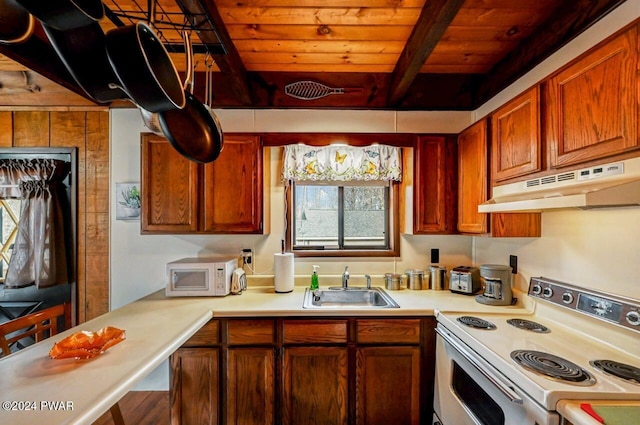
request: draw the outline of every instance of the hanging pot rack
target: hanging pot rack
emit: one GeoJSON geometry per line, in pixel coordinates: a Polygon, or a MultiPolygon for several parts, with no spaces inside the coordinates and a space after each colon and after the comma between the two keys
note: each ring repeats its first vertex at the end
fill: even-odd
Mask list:
{"type": "Polygon", "coordinates": [[[154,0],[146,0],[146,8],[141,5],[139,0],[131,0],[126,3],[135,6],[136,10],[125,10],[114,0],[115,8],[111,8],[104,4],[105,16],[115,25],[119,27],[131,24],[140,21],[153,22],[154,29],[167,50],[174,53],[184,53],[184,43],[167,39],[164,32],[174,32],[179,35],[184,31],[193,31],[199,33],[209,33],[209,40],[213,34],[219,43],[203,43],[193,44],[193,52],[200,54],[218,55],[228,53],[220,39],[214,25],[206,14],[193,14],[186,12],[175,12],[167,11],[162,5],[154,0]],[[181,20],[183,22],[175,22],[181,20]]]}

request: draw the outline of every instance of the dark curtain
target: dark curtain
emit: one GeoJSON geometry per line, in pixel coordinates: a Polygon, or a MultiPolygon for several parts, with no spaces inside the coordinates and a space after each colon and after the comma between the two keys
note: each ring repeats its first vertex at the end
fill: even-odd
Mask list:
{"type": "Polygon", "coordinates": [[[71,282],[71,267],[72,259],[67,211],[68,201],[66,193],[66,187],[63,182],[69,172],[70,163],[55,159],[9,159],[0,161],[0,198],[21,198],[22,202],[18,230],[5,281],[5,287],[10,288],[24,287],[35,284],[39,288],[71,282]]]}

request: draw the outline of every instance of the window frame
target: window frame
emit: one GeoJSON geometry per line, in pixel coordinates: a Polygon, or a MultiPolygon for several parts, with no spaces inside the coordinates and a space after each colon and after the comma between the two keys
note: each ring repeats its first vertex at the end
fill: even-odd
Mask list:
{"type": "Polygon", "coordinates": [[[294,235],[293,227],[294,225],[293,184],[289,184],[285,186],[286,217],[287,223],[285,234],[285,248],[288,252],[292,252],[297,257],[396,257],[400,256],[400,237],[399,218],[400,210],[399,203],[401,182],[391,182],[388,192],[389,197],[388,202],[389,209],[387,214],[389,232],[388,239],[388,247],[381,249],[360,248],[326,249],[305,249],[295,248],[293,241],[294,235]]]}

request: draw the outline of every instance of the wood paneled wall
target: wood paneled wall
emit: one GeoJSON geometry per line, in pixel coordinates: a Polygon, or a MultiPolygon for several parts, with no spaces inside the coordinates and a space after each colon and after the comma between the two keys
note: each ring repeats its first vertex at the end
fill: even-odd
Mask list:
{"type": "Polygon", "coordinates": [[[109,114],[107,110],[73,111],[0,111],[0,147],[78,147],[78,175],[74,177],[77,183],[78,197],[78,229],[77,266],[78,322],[80,323],[105,313],[109,311],[109,114]]]}

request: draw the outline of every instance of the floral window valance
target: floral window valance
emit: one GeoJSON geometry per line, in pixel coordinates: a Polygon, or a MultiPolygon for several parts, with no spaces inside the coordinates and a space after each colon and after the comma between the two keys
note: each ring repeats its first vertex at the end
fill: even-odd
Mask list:
{"type": "Polygon", "coordinates": [[[397,147],[382,145],[374,145],[363,147],[336,145],[318,147],[299,144],[285,146],[282,177],[284,181],[391,181],[401,181],[402,172],[401,149],[397,147]]]}

